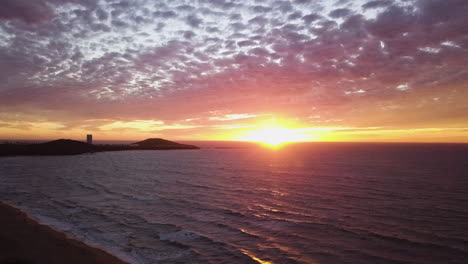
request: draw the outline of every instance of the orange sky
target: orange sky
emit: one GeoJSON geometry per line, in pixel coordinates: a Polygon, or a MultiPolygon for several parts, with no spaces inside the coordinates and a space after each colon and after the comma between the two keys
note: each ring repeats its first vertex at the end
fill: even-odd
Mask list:
{"type": "Polygon", "coordinates": [[[102,140],[138,140],[151,137],[160,137],[175,140],[261,140],[274,134],[292,141],[439,142],[468,142],[468,73],[466,69],[468,58],[468,2],[459,0],[439,1],[347,1],[267,1],[261,6],[253,0],[235,4],[194,3],[181,7],[170,1],[151,6],[146,1],[135,1],[131,7],[91,1],[44,1],[40,4],[8,5],[0,7],[0,139],[46,139],[69,138],[82,140],[89,133],[102,140]]]}

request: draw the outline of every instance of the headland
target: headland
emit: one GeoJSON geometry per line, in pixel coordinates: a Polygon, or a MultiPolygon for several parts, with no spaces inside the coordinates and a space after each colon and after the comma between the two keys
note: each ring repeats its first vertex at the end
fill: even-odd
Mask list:
{"type": "Polygon", "coordinates": [[[189,149],[199,149],[199,147],[192,145],[183,144],[159,138],[151,138],[136,143],[124,145],[98,145],[90,144],[85,142],[67,139],[61,139],[43,143],[30,144],[8,143],[0,144],[0,156],[21,156],[28,155],[32,156],[57,155],[74,155],[107,151],[143,150],[166,150],[189,149]]]}

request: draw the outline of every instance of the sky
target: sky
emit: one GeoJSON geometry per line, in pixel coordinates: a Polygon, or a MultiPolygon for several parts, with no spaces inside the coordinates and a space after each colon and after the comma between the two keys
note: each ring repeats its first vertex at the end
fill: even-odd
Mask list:
{"type": "Polygon", "coordinates": [[[294,141],[377,141],[400,142],[468,142],[468,0],[290,0],[132,0],[2,0],[0,6],[0,139],[48,139],[65,138],[84,139],[87,133],[93,134],[95,139],[124,140],[160,137],[176,140],[255,140],[280,129],[294,141]]]}

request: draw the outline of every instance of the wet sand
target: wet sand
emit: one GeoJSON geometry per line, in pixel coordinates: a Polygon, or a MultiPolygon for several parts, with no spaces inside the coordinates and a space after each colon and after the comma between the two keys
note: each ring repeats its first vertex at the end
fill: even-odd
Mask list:
{"type": "Polygon", "coordinates": [[[72,264],[85,263],[89,264],[96,263],[129,264],[100,249],[89,246],[82,242],[68,237],[64,234],[44,225],[39,224],[20,210],[0,201],[0,264],[40,264],[44,263],[51,264],[72,264]]]}

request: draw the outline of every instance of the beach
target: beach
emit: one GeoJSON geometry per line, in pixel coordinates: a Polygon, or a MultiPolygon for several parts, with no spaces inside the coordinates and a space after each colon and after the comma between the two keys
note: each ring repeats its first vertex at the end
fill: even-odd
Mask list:
{"type": "Polygon", "coordinates": [[[68,237],[64,234],[44,225],[39,224],[22,211],[4,202],[0,202],[0,263],[3,264],[21,264],[47,263],[52,264],[67,263],[71,264],[76,263],[106,263],[125,264],[125,262],[100,249],[94,248],[74,239],[68,237]]]}

